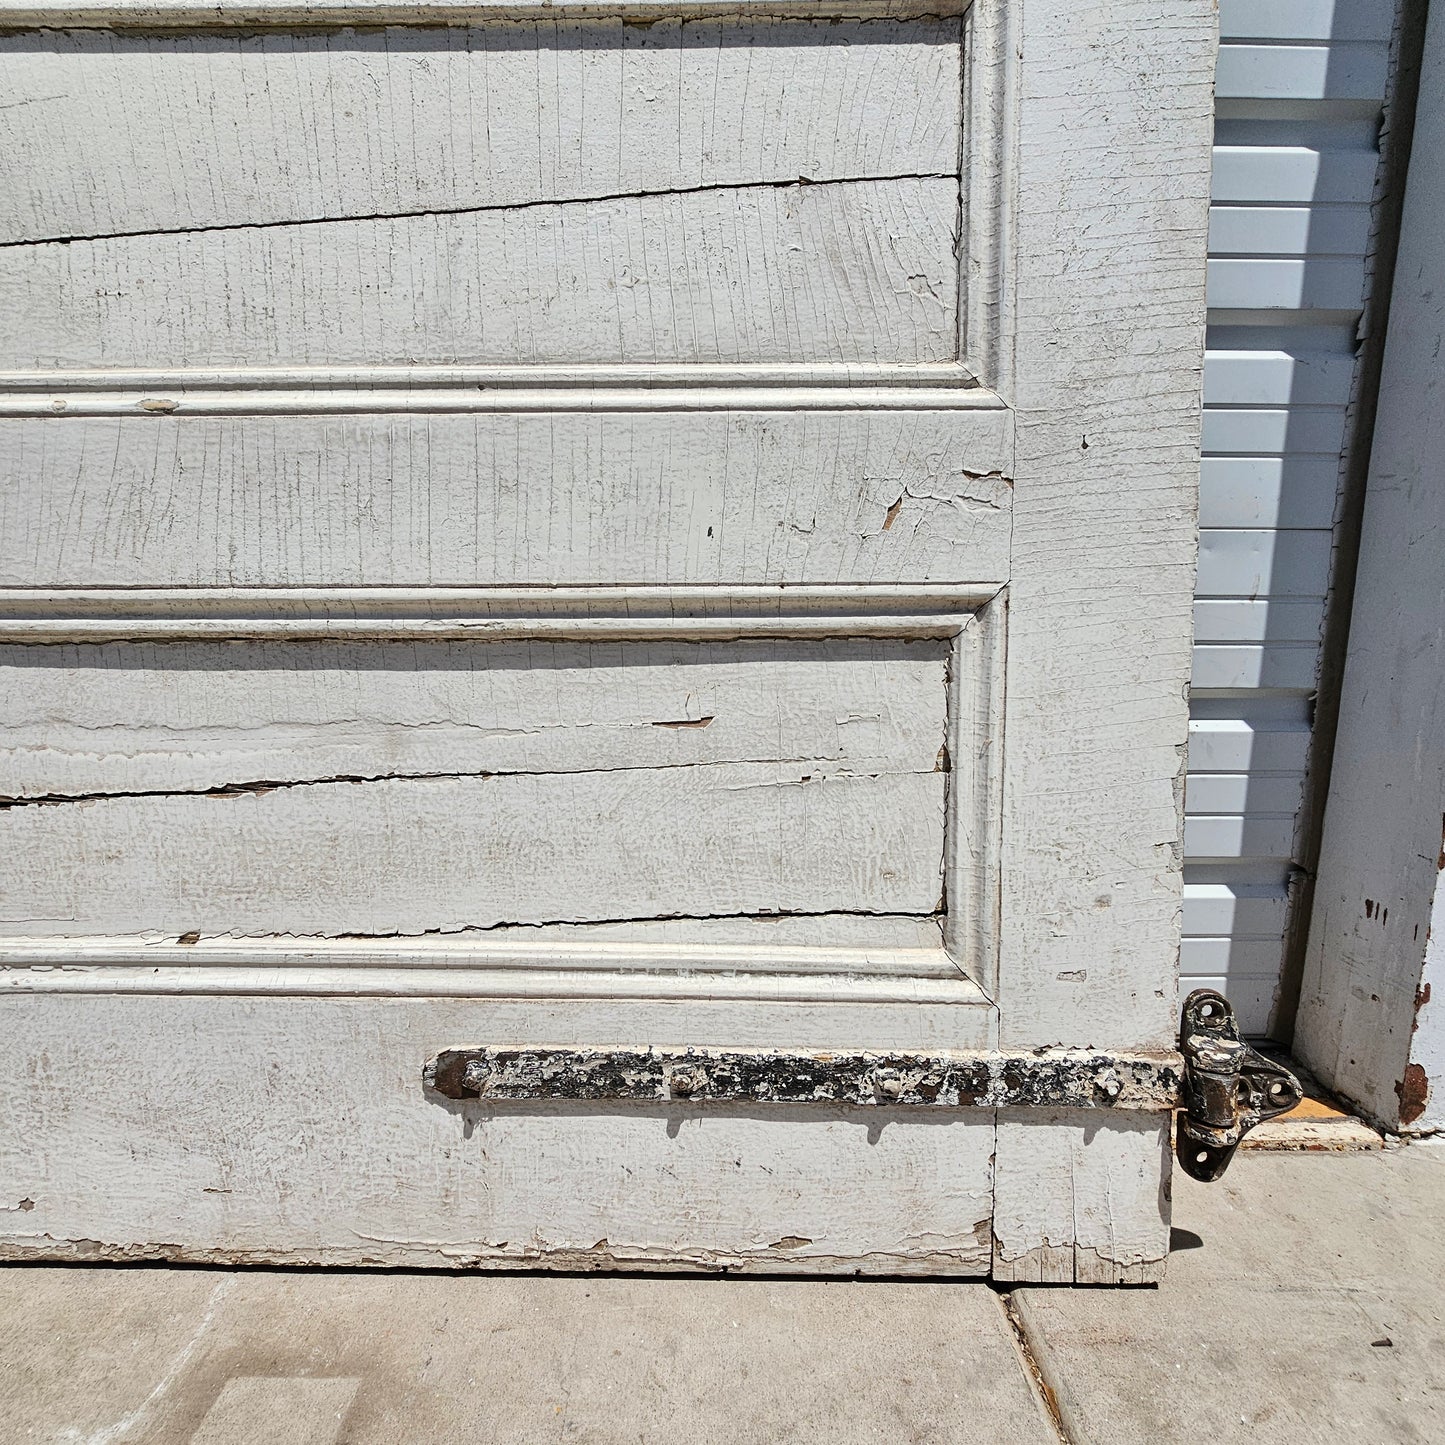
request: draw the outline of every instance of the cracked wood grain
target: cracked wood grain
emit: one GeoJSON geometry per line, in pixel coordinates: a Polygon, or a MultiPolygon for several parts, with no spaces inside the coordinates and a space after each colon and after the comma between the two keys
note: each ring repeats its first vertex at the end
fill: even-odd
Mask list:
{"type": "Polygon", "coordinates": [[[21,100],[0,121],[0,235],[12,260],[0,276],[0,303],[18,319],[2,363],[18,367],[448,362],[936,362],[956,359],[961,32],[957,18],[879,22],[755,19],[636,27],[613,21],[298,36],[156,37],[69,31],[45,41],[0,37],[13,56],[21,100]],[[166,165],[153,164],[158,137],[164,137],[166,165]]]}
{"type": "Polygon", "coordinates": [[[0,277],[0,306],[10,317],[0,358],[6,368],[313,365],[354,363],[937,362],[956,360],[957,268],[954,256],[957,177],[924,177],[645,193],[609,199],[350,220],[279,224],[10,247],[0,277]]]}
{"type": "Polygon", "coordinates": [[[28,780],[0,812],[0,833],[20,864],[0,886],[0,917],[18,932],[396,934],[523,923],[777,912],[934,913],[940,902],[946,776],[937,763],[945,732],[946,643],[806,641],[715,644],[179,644],[9,648],[0,653],[0,671],[19,703],[0,731],[6,775],[28,780]],[[670,726],[691,716],[707,727],[670,726]]]}
{"type": "Polygon", "coordinates": [[[0,494],[0,585],[121,587],[406,585],[547,584],[970,582],[1007,576],[1012,488],[1002,479],[984,489],[973,474],[1008,473],[1012,417],[1004,410],[945,412],[812,413],[760,412],[473,415],[462,416],[29,418],[0,425],[0,468],[12,481],[0,494]],[[888,509],[909,484],[929,491],[928,499],[906,499],[891,529],[883,526],[888,509]],[[954,505],[954,494],[987,495],[997,506],[954,505]]]}
{"type": "Polygon", "coordinates": [[[866,777],[820,769],[800,788],[798,768],[775,764],[726,764],[706,767],[379,782],[236,793],[123,798],[0,811],[0,845],[14,861],[0,885],[0,926],[12,934],[217,932],[322,934],[410,933],[505,922],[544,922],[741,913],[850,911],[931,914],[940,906],[945,776],[931,771],[866,777]]]}
{"type": "Polygon", "coordinates": [[[502,203],[445,206],[364,214],[328,215],[155,227],[81,234],[27,237],[0,241],[0,249],[79,244],[131,239],[203,235],[221,231],[253,231],[324,225],[338,221],[375,222],[476,215],[491,212],[520,213],[531,209],[637,200],[647,200],[767,188],[794,189],[809,185],[856,185],[903,181],[958,180],[955,172],[923,173],[913,172],[856,176],[800,177],[713,183],[655,189],[640,189],[582,197],[546,196],[502,203]]]}
{"type": "Polygon", "coordinates": [[[820,641],[555,643],[520,642],[276,643],[191,643],[0,647],[0,694],[9,699],[0,727],[0,792],[11,798],[275,787],[347,777],[569,773],[785,761],[804,777],[815,767],[866,773],[934,770],[943,736],[947,642],[837,639],[820,641]]]}
{"type": "MultiPolygon", "coordinates": [[[[131,799],[196,797],[221,798],[262,795],[287,789],[388,783],[534,776],[533,772],[442,770],[418,773],[388,772],[326,776],[302,779],[247,779],[206,788],[182,788],[139,790],[108,790],[86,793],[44,793],[21,796],[0,796],[0,811],[26,807],[48,807],[131,799]]],[[[895,774],[883,772],[834,772],[817,759],[797,758],[779,760],[795,769],[795,774],[721,785],[731,792],[754,788],[799,787],[822,782],[834,777],[878,779],[895,774]]],[[[634,770],[625,768],[571,768],[564,769],[571,776],[634,770]]],[[[652,765],[649,771],[717,766],[713,764],[679,763],[652,765]]],[[[933,771],[948,771],[938,765],[933,771]]]]}
{"type": "Polygon", "coordinates": [[[536,23],[289,34],[132,35],[63,30],[45,37],[0,36],[9,107],[0,108],[0,242],[441,212],[777,182],[956,173],[960,125],[960,21],[955,17],[874,21],[754,17],[697,22],[674,17],[646,26],[549,14],[536,23]]]}

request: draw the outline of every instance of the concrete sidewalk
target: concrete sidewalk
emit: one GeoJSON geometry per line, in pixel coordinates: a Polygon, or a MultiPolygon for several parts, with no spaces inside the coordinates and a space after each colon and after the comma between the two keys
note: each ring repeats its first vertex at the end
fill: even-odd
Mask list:
{"type": "Polygon", "coordinates": [[[998,1445],[1159,1445],[1163,1442],[1339,1442],[1368,1445],[1445,1441],[1444,1237],[1434,1216],[1445,1199],[1445,1146],[1349,1155],[1244,1155],[1216,1187],[1176,1179],[1176,1247],[1167,1284],[1156,1290],[1019,1289],[1005,1296],[983,1285],[773,1280],[14,1266],[0,1269],[0,1441],[84,1442],[88,1445],[383,1445],[572,1441],[701,1445],[800,1440],[998,1445]]]}

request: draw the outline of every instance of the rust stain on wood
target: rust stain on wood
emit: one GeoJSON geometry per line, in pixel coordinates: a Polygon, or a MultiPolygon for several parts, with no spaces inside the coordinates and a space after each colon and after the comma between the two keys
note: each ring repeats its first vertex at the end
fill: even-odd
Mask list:
{"type": "Polygon", "coordinates": [[[1394,1088],[1400,1103],[1399,1117],[1401,1125],[1409,1125],[1417,1121],[1425,1111],[1429,1093],[1429,1080],[1424,1067],[1417,1063],[1409,1063],[1406,1068],[1403,1079],[1395,1084],[1394,1088]]]}

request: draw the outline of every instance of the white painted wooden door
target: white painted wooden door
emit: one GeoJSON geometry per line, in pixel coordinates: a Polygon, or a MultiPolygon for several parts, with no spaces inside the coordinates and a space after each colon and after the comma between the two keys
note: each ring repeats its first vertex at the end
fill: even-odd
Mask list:
{"type": "Polygon", "coordinates": [[[1213,28],[1209,0],[976,0],[972,7],[857,3],[368,4],[155,0],[47,8],[1,0],[0,218],[3,234],[0,795],[7,1254],[946,1273],[1109,1280],[1155,1278],[1166,1250],[1167,1099],[1042,1097],[1027,1107],[693,1099],[453,1099],[423,1085],[422,1066],[448,1047],[691,1048],[808,1056],[1166,1057],[1173,1041],[1213,28]]]}

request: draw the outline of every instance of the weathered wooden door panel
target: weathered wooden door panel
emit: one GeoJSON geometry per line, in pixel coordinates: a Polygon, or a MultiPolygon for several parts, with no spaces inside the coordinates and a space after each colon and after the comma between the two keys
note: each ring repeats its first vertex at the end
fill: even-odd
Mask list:
{"type": "Polygon", "coordinates": [[[89,692],[113,721],[91,722],[69,688],[17,729],[29,803],[0,813],[0,842],[15,860],[0,885],[0,924],[34,933],[384,935],[647,917],[851,913],[933,916],[941,911],[945,854],[947,645],[942,642],[448,645],[383,644],[339,658],[336,645],[251,644],[248,659],[219,646],[149,646],[150,666],[137,666],[134,644],[79,650],[25,649],[4,676],[24,698],[28,677],[59,678],[89,692]],[[335,774],[296,712],[317,710],[344,736],[373,711],[375,732],[335,774]],[[458,707],[414,695],[390,716],[374,678],[469,691],[458,707]],[[431,760],[400,765],[387,737],[431,734],[431,760]],[[197,730],[176,718],[181,693],[211,717],[197,730]],[[647,684],[667,692],[671,707],[647,706],[647,684]],[[103,685],[108,668],[124,668],[122,688],[103,685]],[[37,735],[50,741],[42,754],[26,751],[37,735]]]}
{"type": "Polygon", "coordinates": [[[883,22],[767,21],[624,26],[618,21],[330,35],[256,35],[212,41],[75,34],[39,55],[30,36],[11,43],[24,91],[16,110],[54,113],[56,93],[83,96],[49,126],[22,119],[0,144],[17,170],[0,235],[18,244],[5,270],[0,304],[11,317],[0,367],[138,367],[411,362],[948,362],[956,353],[961,44],[957,19],[883,22]],[[179,159],[153,187],[156,147],[179,159]],[[64,184],[46,176],[46,156],[64,156],[64,184]]]}
{"type": "Polygon", "coordinates": [[[7,1168],[7,1187],[33,1199],[51,1237],[43,1252],[63,1257],[208,1257],[222,1260],[580,1268],[644,1267],[894,1274],[983,1273],[990,1261],[992,1115],[982,1112],[943,1122],[908,1117],[909,1110],[851,1111],[802,1106],[757,1108],[643,1106],[427,1105],[414,1064],[444,1036],[468,1037],[503,1026],[557,1029],[556,1018],[523,1021],[478,1002],[165,997],[140,1000],[54,997],[6,1000],[11,1027],[34,1035],[46,1078],[0,1095],[15,1134],[46,1141],[44,1168],[7,1168]],[[102,1128],[81,1093],[108,1099],[102,1128]]]}
{"type": "Polygon", "coordinates": [[[751,187],[395,219],[335,222],[22,246],[0,305],[27,321],[7,330],[0,366],[133,367],[378,363],[943,362],[953,359],[957,316],[954,244],[958,181],[911,179],[751,187]]]}
{"type": "Polygon", "coordinates": [[[8,485],[0,525],[0,585],[63,587],[284,587],[716,584],[727,586],[940,582],[1000,585],[1008,573],[1011,417],[997,402],[968,390],[956,410],[941,388],[919,388],[922,410],[863,410],[847,386],[817,386],[800,394],[774,385],[740,396],[718,384],[654,391],[628,376],[622,385],[549,386],[541,395],[498,384],[485,414],[444,414],[479,397],[476,381],[420,394],[400,384],[380,392],[351,385],[314,391],[234,389],[182,396],[171,386],[56,397],[67,425],[49,415],[9,420],[0,435],[8,485]],[[285,415],[345,408],[351,415],[285,415]],[[111,415],[70,415],[83,407],[111,415]]]}
{"type": "Polygon", "coordinates": [[[960,23],[956,15],[840,20],[821,7],[787,20],[753,15],[741,4],[732,19],[665,18],[662,5],[645,24],[613,18],[519,4],[486,25],[289,30],[280,6],[257,14],[266,28],[247,32],[221,24],[183,35],[78,29],[5,38],[11,105],[0,116],[0,241],[76,239],[366,218],[440,215],[751,186],[870,182],[930,176],[957,184],[962,103],[960,23]]]}
{"type": "Polygon", "coordinates": [[[1208,0],[976,0],[969,6],[787,4],[556,6],[192,6],[185,0],[44,10],[0,0],[0,43],[20,104],[0,108],[0,525],[0,972],[6,1034],[4,1171],[34,1208],[9,1216],[0,1252],[423,1263],[530,1263],[1153,1279],[1166,1251],[1166,1113],[1104,1072],[1094,1092],[975,1094],[966,1108],[866,1102],[451,1098],[422,1080],[422,1065],[454,1046],[752,1050],[769,1057],[1011,1052],[1047,1067],[1104,1049],[1162,1058],[1171,1049],[1212,36],[1208,0]]]}

